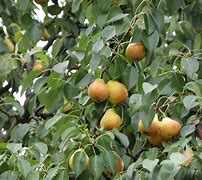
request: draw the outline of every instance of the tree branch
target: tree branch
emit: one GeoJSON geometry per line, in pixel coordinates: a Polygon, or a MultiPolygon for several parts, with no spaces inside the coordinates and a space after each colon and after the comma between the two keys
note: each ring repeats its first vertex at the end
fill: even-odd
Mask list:
{"type": "Polygon", "coordinates": [[[4,94],[4,93],[8,91],[11,86],[11,81],[9,81],[8,84],[0,89],[0,96],[4,94]]]}

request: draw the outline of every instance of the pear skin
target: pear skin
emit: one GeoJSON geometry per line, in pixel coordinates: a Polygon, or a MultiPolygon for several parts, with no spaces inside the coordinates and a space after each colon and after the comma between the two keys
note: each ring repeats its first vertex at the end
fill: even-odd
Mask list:
{"type": "Polygon", "coordinates": [[[4,44],[5,43],[7,47],[10,52],[14,52],[15,48],[14,44],[13,43],[9,38],[5,38],[4,40],[4,44]]]}
{"type": "Polygon", "coordinates": [[[122,119],[121,118],[116,112],[114,109],[111,108],[107,110],[101,119],[100,124],[100,126],[104,128],[106,130],[112,130],[113,128],[120,129],[122,123],[122,119]]]}
{"type": "Polygon", "coordinates": [[[147,129],[145,129],[144,125],[141,119],[138,124],[138,130],[143,134],[145,134],[151,136],[157,135],[159,131],[160,127],[160,120],[159,122],[158,118],[157,114],[156,114],[149,128],[147,129]]]}
{"type": "Polygon", "coordinates": [[[177,121],[171,119],[171,118],[166,117],[164,118],[163,119],[160,125],[160,133],[162,137],[164,140],[168,140],[174,137],[178,137],[180,133],[181,128],[181,124],[177,121]]]}
{"type": "Polygon", "coordinates": [[[89,161],[89,158],[85,152],[84,149],[80,148],[75,151],[73,153],[70,157],[69,160],[69,166],[71,169],[72,171],[73,169],[73,165],[74,155],[78,152],[84,152],[86,156],[85,164],[84,169],[87,169],[89,161]]]}
{"type": "Polygon", "coordinates": [[[119,82],[114,80],[110,80],[107,84],[107,87],[109,91],[109,95],[108,100],[111,104],[116,104],[116,105],[121,103],[125,100],[127,99],[128,95],[128,91],[125,85],[119,82]]]}
{"type": "Polygon", "coordinates": [[[142,59],[146,54],[146,50],[144,44],[140,42],[136,42],[138,43],[131,43],[127,46],[125,54],[127,59],[130,61],[137,61],[142,59]]]}
{"type": "Polygon", "coordinates": [[[88,93],[89,97],[92,97],[90,98],[97,102],[102,102],[106,100],[108,98],[109,94],[107,87],[104,82],[103,79],[96,79],[93,83],[92,82],[88,88],[88,93]]]}

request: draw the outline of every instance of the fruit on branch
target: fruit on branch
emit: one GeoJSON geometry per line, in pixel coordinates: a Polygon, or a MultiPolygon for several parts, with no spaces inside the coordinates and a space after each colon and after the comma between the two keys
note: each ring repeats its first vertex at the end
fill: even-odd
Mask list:
{"type": "Polygon", "coordinates": [[[131,61],[137,61],[142,59],[146,54],[146,50],[144,44],[140,42],[136,42],[138,43],[130,43],[127,47],[125,53],[127,59],[131,61]]]}
{"type": "Polygon", "coordinates": [[[85,153],[84,149],[80,148],[75,151],[73,153],[70,157],[69,160],[69,166],[71,169],[72,171],[73,169],[73,167],[74,157],[76,153],[81,152],[85,154],[86,158],[85,159],[84,166],[84,170],[87,169],[89,162],[89,158],[87,154],[85,153]]]}
{"type": "Polygon", "coordinates": [[[68,102],[66,102],[65,101],[64,106],[63,108],[64,112],[68,112],[72,110],[72,104],[68,102]]]}
{"type": "Polygon", "coordinates": [[[108,98],[109,94],[107,87],[103,79],[96,79],[95,81],[94,79],[94,83],[93,81],[88,88],[88,93],[89,97],[90,97],[97,102],[102,102],[106,100],[108,98]]]}
{"type": "Polygon", "coordinates": [[[120,129],[122,122],[122,120],[120,116],[118,115],[114,109],[111,108],[107,110],[101,119],[100,124],[100,126],[104,128],[106,130],[110,130],[114,128],[120,129]]]}
{"type": "Polygon", "coordinates": [[[160,134],[156,134],[158,135],[150,136],[149,135],[148,140],[150,144],[156,147],[160,147],[162,145],[163,139],[160,134]]]}
{"type": "Polygon", "coordinates": [[[145,129],[144,125],[141,119],[138,124],[138,130],[143,134],[145,134],[151,136],[157,135],[159,131],[160,127],[160,120],[159,122],[158,118],[157,114],[156,114],[149,128],[147,129],[145,129]]]}
{"type": "Polygon", "coordinates": [[[50,38],[50,35],[48,31],[46,30],[48,29],[44,29],[43,36],[43,40],[46,41],[50,38]]]}
{"type": "Polygon", "coordinates": [[[33,67],[33,70],[37,70],[41,72],[45,71],[44,70],[44,67],[41,63],[37,62],[36,62],[33,67]]]}
{"type": "Polygon", "coordinates": [[[108,80],[107,86],[109,93],[108,101],[113,104],[119,104],[123,102],[123,101],[127,99],[128,95],[128,91],[125,85],[119,82],[114,80],[110,80],[109,82],[108,80]]]}
{"type": "Polygon", "coordinates": [[[42,6],[46,6],[47,5],[49,0],[34,0],[36,3],[41,5],[42,6]]]}
{"type": "Polygon", "coordinates": [[[192,150],[188,150],[190,151],[186,151],[183,153],[185,157],[186,156],[188,158],[183,164],[186,166],[190,165],[192,162],[194,154],[192,150]]]}
{"type": "Polygon", "coordinates": [[[115,154],[116,162],[116,173],[118,173],[122,172],[124,168],[124,164],[122,158],[114,151],[112,152],[115,154]]]}
{"type": "Polygon", "coordinates": [[[13,43],[10,39],[6,37],[4,40],[4,44],[5,43],[7,47],[10,52],[14,52],[15,48],[14,44],[13,43]]]}
{"type": "Polygon", "coordinates": [[[174,137],[178,137],[180,133],[181,128],[181,124],[177,121],[170,119],[172,118],[166,117],[165,117],[160,124],[160,133],[162,137],[164,140],[168,140],[174,137]]]}

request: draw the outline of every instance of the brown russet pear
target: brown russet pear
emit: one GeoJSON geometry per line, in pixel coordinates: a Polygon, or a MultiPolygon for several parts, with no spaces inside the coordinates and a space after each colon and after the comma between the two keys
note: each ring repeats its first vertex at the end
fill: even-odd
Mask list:
{"type": "Polygon", "coordinates": [[[148,136],[148,140],[150,144],[156,147],[160,147],[162,145],[163,139],[160,134],[159,134],[152,136],[148,136]]]}
{"type": "Polygon", "coordinates": [[[73,169],[73,163],[75,154],[79,152],[83,152],[84,153],[86,157],[85,160],[84,169],[87,169],[89,162],[89,158],[87,154],[85,153],[84,149],[80,148],[75,151],[73,153],[70,157],[69,160],[69,166],[71,169],[72,171],[73,169]]]}
{"type": "Polygon", "coordinates": [[[101,119],[100,124],[100,126],[104,128],[106,130],[113,130],[111,129],[115,128],[119,130],[121,126],[122,122],[122,120],[120,116],[118,115],[114,109],[111,108],[107,110],[101,119]]]}
{"type": "Polygon", "coordinates": [[[182,154],[188,158],[183,164],[186,166],[189,166],[192,162],[194,154],[192,150],[188,150],[190,151],[186,151],[182,154]]]}
{"type": "Polygon", "coordinates": [[[114,80],[110,80],[109,82],[108,80],[107,86],[109,93],[108,101],[113,104],[119,104],[123,102],[123,101],[127,99],[128,95],[128,91],[125,85],[119,82],[114,80]]]}
{"type": "Polygon", "coordinates": [[[14,52],[15,48],[14,44],[13,43],[10,39],[6,37],[4,40],[4,44],[5,43],[7,47],[10,52],[14,52]]]}
{"type": "Polygon", "coordinates": [[[36,3],[41,5],[42,6],[43,6],[47,5],[49,0],[34,0],[36,3]]]}
{"type": "Polygon", "coordinates": [[[89,97],[91,97],[94,101],[98,102],[102,102],[106,100],[108,98],[109,94],[109,92],[105,83],[103,79],[95,79],[94,82],[92,82],[88,88],[88,93],[89,97]]]}
{"type": "Polygon", "coordinates": [[[170,119],[172,118],[166,117],[165,117],[160,124],[160,133],[162,137],[164,140],[168,140],[174,137],[178,137],[180,133],[181,128],[181,124],[177,121],[170,119]]]}
{"type": "Polygon", "coordinates": [[[141,119],[138,124],[138,130],[143,134],[145,134],[151,136],[157,135],[159,131],[160,127],[160,120],[159,122],[158,118],[157,114],[156,114],[149,128],[147,129],[145,129],[144,125],[141,119]]]}
{"type": "Polygon", "coordinates": [[[140,42],[136,42],[138,43],[130,43],[127,47],[125,53],[127,59],[131,61],[137,61],[142,59],[146,54],[146,50],[144,44],[140,42]]]}

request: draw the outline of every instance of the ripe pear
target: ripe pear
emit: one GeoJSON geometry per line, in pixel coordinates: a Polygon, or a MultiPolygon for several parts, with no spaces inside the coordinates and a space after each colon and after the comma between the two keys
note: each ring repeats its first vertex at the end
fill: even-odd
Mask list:
{"type": "Polygon", "coordinates": [[[130,43],[127,47],[125,53],[127,59],[131,61],[137,61],[142,59],[146,54],[146,52],[144,44],[140,42],[136,42],[138,43],[130,43]]]}
{"type": "Polygon", "coordinates": [[[178,137],[180,133],[181,128],[181,124],[177,121],[173,120],[168,117],[165,117],[160,124],[160,133],[162,137],[164,140],[168,140],[172,138],[173,137],[178,137]]]}
{"type": "Polygon", "coordinates": [[[190,151],[185,151],[184,154],[183,152],[184,156],[185,156],[189,159],[187,160],[183,163],[185,166],[189,166],[192,162],[194,154],[193,151],[189,150],[190,151]]]}
{"type": "Polygon", "coordinates": [[[45,71],[44,70],[44,66],[40,63],[38,63],[38,62],[34,64],[33,69],[33,70],[37,70],[41,72],[45,71]]]}
{"type": "Polygon", "coordinates": [[[41,5],[42,6],[43,6],[47,5],[49,0],[34,0],[36,3],[41,5]]]}
{"type": "Polygon", "coordinates": [[[70,157],[69,160],[69,166],[71,169],[72,171],[73,169],[73,165],[74,157],[77,152],[81,152],[85,153],[86,157],[85,162],[84,169],[87,169],[89,161],[89,157],[88,156],[85,152],[84,149],[80,148],[75,151],[73,153],[70,157]]]}
{"type": "Polygon", "coordinates": [[[104,128],[106,130],[110,130],[114,128],[120,129],[122,122],[122,120],[120,116],[118,115],[114,109],[111,108],[107,110],[101,119],[100,124],[100,126],[104,128]]]}
{"type": "Polygon", "coordinates": [[[162,145],[163,139],[160,134],[156,134],[158,135],[150,136],[149,135],[148,140],[150,144],[156,147],[160,147],[162,145]]]}
{"type": "Polygon", "coordinates": [[[10,39],[6,37],[4,40],[4,42],[9,50],[10,52],[14,52],[15,48],[14,44],[13,43],[10,39]]]}
{"type": "Polygon", "coordinates": [[[90,97],[97,102],[101,102],[105,101],[108,97],[109,96],[109,92],[106,85],[105,84],[103,79],[96,79],[95,81],[94,79],[94,83],[93,81],[88,88],[88,93],[89,97],[90,97]]]}
{"type": "Polygon", "coordinates": [[[119,82],[114,80],[110,80],[109,82],[108,80],[107,86],[109,93],[108,101],[113,104],[119,104],[123,102],[123,101],[127,99],[128,95],[128,91],[125,85],[119,82]]]}
{"type": "Polygon", "coordinates": [[[147,129],[145,129],[144,125],[141,119],[138,124],[138,130],[143,134],[145,134],[151,136],[157,135],[159,131],[160,127],[160,120],[159,122],[158,118],[157,114],[156,114],[149,128],[147,129]]]}
{"type": "Polygon", "coordinates": [[[116,162],[116,173],[118,173],[122,172],[124,168],[124,164],[122,158],[114,151],[112,152],[115,154],[116,162]]]}

